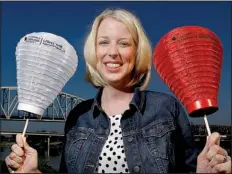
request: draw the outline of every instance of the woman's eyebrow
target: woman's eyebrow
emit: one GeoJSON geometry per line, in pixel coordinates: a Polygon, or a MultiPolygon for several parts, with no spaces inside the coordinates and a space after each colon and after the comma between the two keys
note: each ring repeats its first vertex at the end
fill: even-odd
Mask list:
{"type": "Polygon", "coordinates": [[[101,38],[108,39],[108,37],[106,36],[99,36],[96,38],[100,39],[101,38]]]}

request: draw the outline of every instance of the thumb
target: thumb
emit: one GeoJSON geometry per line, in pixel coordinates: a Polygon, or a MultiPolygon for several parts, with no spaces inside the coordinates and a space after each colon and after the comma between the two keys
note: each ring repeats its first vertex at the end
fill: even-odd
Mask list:
{"type": "Polygon", "coordinates": [[[22,134],[17,134],[16,137],[16,142],[18,146],[22,148],[24,144],[23,142],[24,140],[22,134]]]}
{"type": "Polygon", "coordinates": [[[220,134],[217,132],[212,133],[209,137],[208,142],[209,140],[209,148],[213,146],[214,145],[219,145],[220,147],[220,134]]]}

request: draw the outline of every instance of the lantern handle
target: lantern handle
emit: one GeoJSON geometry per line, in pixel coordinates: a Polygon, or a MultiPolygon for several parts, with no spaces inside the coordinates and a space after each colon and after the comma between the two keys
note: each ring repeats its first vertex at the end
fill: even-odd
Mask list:
{"type": "MultiPolygon", "coordinates": [[[[25,137],[25,134],[28,126],[29,118],[28,119],[27,117],[26,121],[23,131],[22,136],[25,137]]],[[[30,116],[30,113],[28,113],[28,117],[30,116]]]]}
{"type": "Polygon", "coordinates": [[[204,119],[207,131],[209,137],[211,134],[211,133],[208,121],[205,113],[204,118],[204,119]]]}

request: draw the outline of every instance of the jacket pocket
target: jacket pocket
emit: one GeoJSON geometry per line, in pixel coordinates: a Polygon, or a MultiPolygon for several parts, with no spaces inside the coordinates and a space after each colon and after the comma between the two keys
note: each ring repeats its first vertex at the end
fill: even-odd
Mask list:
{"type": "Polygon", "coordinates": [[[80,127],[74,127],[66,134],[66,138],[65,153],[65,158],[68,168],[70,169],[69,172],[74,172],[75,170],[76,162],[79,155],[80,151],[88,138],[90,134],[90,130],[88,128],[80,127]]]}
{"type": "Polygon", "coordinates": [[[172,119],[165,119],[161,120],[157,120],[149,124],[142,129],[142,134],[144,138],[146,144],[149,149],[150,152],[156,157],[162,158],[165,159],[169,159],[169,156],[171,152],[171,135],[173,130],[175,130],[175,127],[172,119]]]}

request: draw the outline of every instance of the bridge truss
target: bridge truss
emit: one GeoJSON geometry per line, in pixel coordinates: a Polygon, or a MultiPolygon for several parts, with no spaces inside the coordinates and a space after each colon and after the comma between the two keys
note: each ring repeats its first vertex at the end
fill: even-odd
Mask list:
{"type": "Polygon", "coordinates": [[[1,105],[0,114],[0,118],[3,119],[25,119],[29,117],[31,119],[43,120],[52,121],[65,121],[70,111],[79,103],[84,100],[82,98],[75,96],[62,92],[60,92],[53,102],[46,110],[43,116],[34,114],[27,115],[29,114],[27,112],[19,111],[17,109],[18,104],[17,87],[1,87],[0,98],[1,105]]]}

